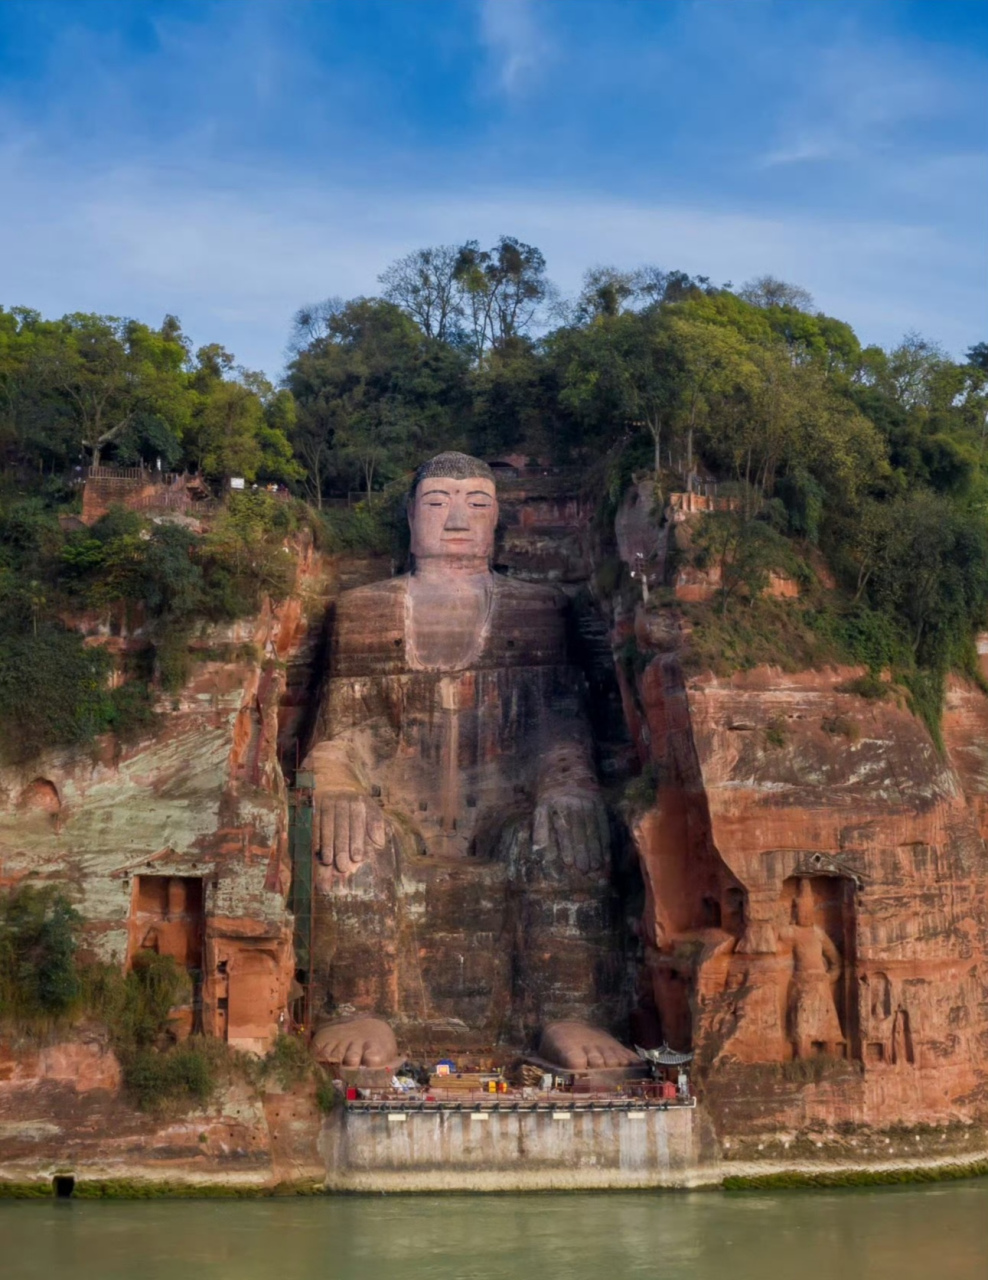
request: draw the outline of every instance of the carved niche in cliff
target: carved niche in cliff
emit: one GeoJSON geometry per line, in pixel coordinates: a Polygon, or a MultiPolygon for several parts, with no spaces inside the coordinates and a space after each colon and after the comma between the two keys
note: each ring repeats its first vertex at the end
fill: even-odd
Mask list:
{"type": "Polygon", "coordinates": [[[498,507],[493,478],[487,465],[459,454],[444,454],[419,469],[410,499],[412,573],[343,593],[332,621],[329,670],[307,766],[315,776],[316,907],[311,978],[317,1003],[336,1019],[315,1037],[317,1054],[350,1065],[382,1065],[396,1054],[391,1024],[407,1047],[477,1045],[531,1038],[539,1028],[561,1020],[542,1048],[573,1065],[621,1065],[634,1057],[594,1023],[618,1024],[626,1010],[619,907],[612,887],[610,823],[595,776],[582,670],[570,662],[566,596],[552,585],[514,580],[489,570],[498,507]]]}
{"type": "Polygon", "coordinates": [[[792,877],[783,883],[783,906],[790,920],[779,929],[780,950],[787,962],[786,1026],[794,1057],[800,1058],[817,1056],[848,1057],[847,1012],[847,954],[853,947],[853,900],[851,883],[839,877],[792,877]]]}

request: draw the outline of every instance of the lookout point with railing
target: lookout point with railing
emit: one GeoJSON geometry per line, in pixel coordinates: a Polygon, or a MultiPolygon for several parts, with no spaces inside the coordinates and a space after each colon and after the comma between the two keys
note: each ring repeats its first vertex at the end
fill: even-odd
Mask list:
{"type": "Polygon", "coordinates": [[[216,501],[200,475],[187,473],[168,473],[144,467],[124,468],[105,466],[91,466],[85,470],[81,521],[88,526],[94,524],[114,506],[121,506],[128,510],[149,513],[168,513],[199,517],[211,513],[216,507],[216,501]]]}

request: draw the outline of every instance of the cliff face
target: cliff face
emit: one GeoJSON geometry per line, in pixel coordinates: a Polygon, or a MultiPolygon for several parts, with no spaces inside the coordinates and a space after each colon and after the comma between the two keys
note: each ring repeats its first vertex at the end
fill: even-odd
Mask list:
{"type": "MultiPolygon", "coordinates": [[[[285,788],[277,756],[279,706],[286,686],[286,663],[306,635],[306,597],[320,585],[319,557],[301,551],[297,592],[276,609],[267,605],[255,619],[211,631],[197,642],[213,657],[196,663],[192,677],[177,695],[162,700],[159,723],[153,735],[122,749],[111,740],[98,742],[90,754],[52,754],[24,769],[0,773],[0,877],[6,886],[22,881],[66,883],[84,921],[84,952],[99,960],[124,962],[140,947],[171,955],[202,977],[187,1021],[241,1049],[264,1051],[282,1023],[293,977],[292,920],[286,908],[290,871],[287,852],[285,788]]],[[[103,623],[90,625],[90,643],[108,642],[103,623]]]]}
{"type": "Polygon", "coordinates": [[[720,1132],[826,1123],[909,1124],[975,1116],[988,1099],[988,862],[983,841],[988,700],[972,686],[952,684],[944,727],[946,755],[939,755],[923,725],[892,697],[870,702],[845,690],[854,669],[787,674],[764,668],[725,679],[682,677],[676,647],[652,659],[637,683],[643,731],[659,780],[655,804],[639,817],[634,830],[648,893],[642,924],[651,996],[670,1042],[692,1046],[720,1132]]]}
{"type": "MultiPolygon", "coordinates": [[[[346,968],[351,990],[337,1002],[393,1018],[405,1043],[423,1048],[456,1030],[464,1046],[529,1035],[541,1020],[573,1009],[619,1032],[637,980],[636,1041],[693,1049],[702,1105],[725,1144],[818,1128],[965,1123],[988,1112],[988,697],[959,680],[948,688],[943,754],[895,695],[869,701],[848,690],[857,670],[684,675],[680,660],[689,641],[672,610],[633,610],[642,588],[591,592],[592,566],[603,561],[588,507],[556,476],[506,485],[498,567],[568,595],[566,666],[582,689],[560,712],[586,698],[598,780],[613,799],[635,754],[648,771],[635,783],[628,844],[617,820],[610,829],[616,874],[609,886],[573,866],[538,884],[518,861],[506,894],[504,869],[521,846],[508,841],[502,858],[443,859],[438,841],[465,842],[485,804],[502,820],[525,801],[544,764],[536,737],[524,752],[510,749],[553,701],[529,672],[487,697],[490,672],[464,676],[462,735],[439,742],[455,691],[436,687],[423,702],[414,677],[383,673],[393,693],[377,708],[369,681],[351,672],[336,691],[359,720],[373,712],[402,748],[393,785],[435,846],[399,830],[384,877],[368,865],[316,905],[311,957],[318,1001],[332,994],[346,968]],[[476,768],[498,758],[511,787],[487,797],[476,768]],[[424,744],[425,773],[411,775],[408,760],[424,744]],[[638,660],[613,662],[633,637],[638,660]]],[[[88,756],[51,755],[28,770],[0,773],[0,885],[66,880],[85,920],[85,951],[119,963],[149,945],[201,973],[198,999],[185,1020],[241,1049],[266,1050],[295,995],[284,765],[291,772],[317,719],[314,677],[327,663],[323,619],[340,591],[389,576],[387,562],[329,562],[300,547],[297,589],[283,605],[201,639],[208,653],[182,692],[164,704],[156,733],[119,751],[105,742],[88,756]]],[[[129,1170],[160,1178],[170,1168],[221,1180],[277,1181],[285,1161],[314,1170],[318,1121],[310,1095],[265,1098],[234,1083],[207,1112],[164,1125],[134,1113],[119,1096],[119,1066],[100,1035],[85,1030],[68,1044],[0,1049],[1,1162],[11,1171],[76,1163],[111,1176],[129,1170]]],[[[617,553],[631,569],[663,561],[648,485],[635,487],[617,516],[617,553]]],[[[528,633],[502,627],[500,668],[528,633]]],[[[90,642],[127,645],[93,619],[90,642]]],[[[389,638],[368,619],[367,643],[389,638]]],[[[366,763],[381,766],[371,742],[366,763]]]]}

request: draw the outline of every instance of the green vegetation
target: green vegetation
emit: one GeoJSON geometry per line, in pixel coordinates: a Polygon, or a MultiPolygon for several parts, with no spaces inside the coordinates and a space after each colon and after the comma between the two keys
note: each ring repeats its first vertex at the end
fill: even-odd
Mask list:
{"type": "Polygon", "coordinates": [[[155,1110],[169,1103],[204,1104],[212,1095],[225,1055],[225,1046],[196,1037],[177,1044],[171,1030],[172,1010],[192,998],[188,976],[171,958],[140,951],[126,976],[115,965],[79,964],[77,957],[81,919],[61,887],[23,884],[0,895],[0,1024],[26,1034],[49,1033],[81,1017],[104,1025],[123,1069],[125,1088],[141,1110],[155,1110]]]}
{"type": "Polygon", "coordinates": [[[163,1051],[146,1048],[123,1055],[124,1087],[139,1110],[156,1111],[171,1103],[189,1105],[204,1105],[209,1102],[217,1086],[217,1067],[225,1057],[223,1046],[218,1042],[199,1037],[163,1051]]]}
{"type": "MultiPolygon", "coordinates": [[[[936,734],[947,672],[975,673],[972,637],[988,620],[988,361],[980,342],[959,362],[913,334],[889,351],[862,346],[848,324],[816,311],[805,290],[765,276],[737,290],[674,270],[594,268],[570,306],[559,302],[538,248],[504,236],[486,249],[476,242],[416,250],[383,272],[381,297],[330,300],[298,311],[284,384],[277,388],[214,343],[192,351],[175,317],[155,328],[133,321],[77,313],[51,321],[24,307],[0,311],[0,737],[3,759],[23,761],[51,746],[84,744],[101,732],[138,735],[153,725],[155,698],[185,680],[197,629],[250,613],[263,594],[282,595],[292,586],[285,539],[305,520],[328,550],[380,554],[402,563],[407,545],[401,500],[412,465],[438,449],[462,448],[490,459],[509,452],[576,467],[607,525],[633,473],[653,473],[658,514],[664,493],[715,483],[718,503],[673,553],[720,575],[721,589],[713,608],[689,607],[694,662],[722,670],[775,661],[789,667],[837,660],[863,663],[873,692],[888,670],[936,734]],[[90,530],[65,529],[84,464],[157,466],[199,472],[225,499],[203,535],[114,510],[90,530]],[[140,654],[110,690],[108,658],[65,623],[82,610],[139,639],[140,654]],[[232,475],[290,486],[295,502],[260,491],[229,495],[225,483],[232,475]],[[762,591],[777,573],[797,579],[804,595],[798,603],[764,601],[762,591]],[[814,584],[824,563],[837,582],[835,591],[814,584]]],[[[596,586],[607,594],[628,587],[619,565],[603,563],[596,586]]]]}
{"type": "Polygon", "coordinates": [[[190,979],[172,958],[147,951],[136,953],[130,970],[125,975],[114,965],[92,965],[82,970],[85,1013],[106,1026],[123,1071],[125,1089],[139,1110],[156,1111],[170,1104],[205,1105],[216,1089],[218,1073],[226,1061],[226,1046],[197,1035],[177,1044],[171,1027],[174,1008],[190,1002],[192,994],[190,979]]]}
{"type": "Polygon", "coordinates": [[[642,769],[640,773],[632,778],[624,785],[621,800],[627,813],[631,818],[648,810],[655,804],[657,788],[660,780],[659,769],[655,762],[649,761],[642,769]]]}
{"type": "Polygon", "coordinates": [[[202,536],[180,525],[155,523],[118,507],[85,531],[63,531],[57,519],[58,505],[49,494],[0,496],[0,763],[24,763],[49,747],[83,745],[109,730],[125,741],[154,727],[156,694],[179,687],[187,677],[191,658],[189,646],[197,630],[207,623],[233,620],[254,613],[265,595],[280,600],[292,589],[294,562],[284,543],[306,517],[305,510],[262,491],[233,493],[202,536]],[[103,649],[86,645],[82,635],[64,624],[67,616],[97,612],[135,636],[134,652],[125,671],[128,681],[114,689],[107,687],[112,661],[103,649]]]}
{"type": "Polygon", "coordinates": [[[80,999],[81,989],[76,957],[81,918],[62,891],[51,884],[41,887],[23,885],[0,896],[0,1020],[31,1028],[54,1022],[71,1011],[80,999]]]}
{"type": "Polygon", "coordinates": [[[279,1034],[264,1061],[264,1075],[273,1075],[282,1089],[289,1090],[301,1083],[314,1073],[315,1065],[305,1041],[296,1036],[279,1034]]]}
{"type": "Polygon", "coordinates": [[[266,1058],[260,1061],[232,1053],[224,1043],[196,1035],[179,1041],[174,1030],[175,1010],[190,1006],[193,993],[189,976],[172,958],[149,951],[138,951],[126,975],[116,964],[80,963],[77,957],[81,919],[61,887],[23,884],[0,895],[0,1027],[22,1034],[47,1035],[67,1029],[74,1022],[87,1021],[104,1027],[122,1068],[125,1091],[136,1108],[150,1112],[208,1104],[220,1082],[235,1072],[259,1089],[273,1081],[286,1092],[310,1082],[321,1110],[331,1110],[338,1100],[324,1072],[314,1062],[303,1039],[280,1034],[266,1058]]]}
{"type": "Polygon", "coordinates": [[[795,1170],[753,1175],[733,1175],[725,1177],[721,1184],[726,1191],[853,1187],[942,1182],[988,1175],[988,1160],[975,1160],[891,1168],[852,1168],[829,1170],[795,1170]]]}
{"type": "MultiPolygon", "coordinates": [[[[323,1182],[309,1180],[271,1185],[250,1185],[215,1182],[192,1183],[137,1179],[99,1179],[77,1178],[72,1194],[73,1198],[89,1200],[96,1199],[133,1200],[158,1199],[252,1199],[284,1196],[321,1195],[327,1193],[323,1182]]],[[[51,1181],[19,1182],[0,1180],[0,1199],[50,1199],[55,1192],[51,1181]]]]}

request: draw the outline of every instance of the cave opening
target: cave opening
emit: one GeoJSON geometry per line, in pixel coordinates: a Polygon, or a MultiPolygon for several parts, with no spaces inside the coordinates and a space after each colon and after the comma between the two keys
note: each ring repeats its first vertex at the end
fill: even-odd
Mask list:
{"type": "Polygon", "coordinates": [[[75,1186],[75,1178],[71,1175],[55,1175],[52,1180],[53,1193],[56,1199],[69,1199],[73,1197],[75,1186]]]}

